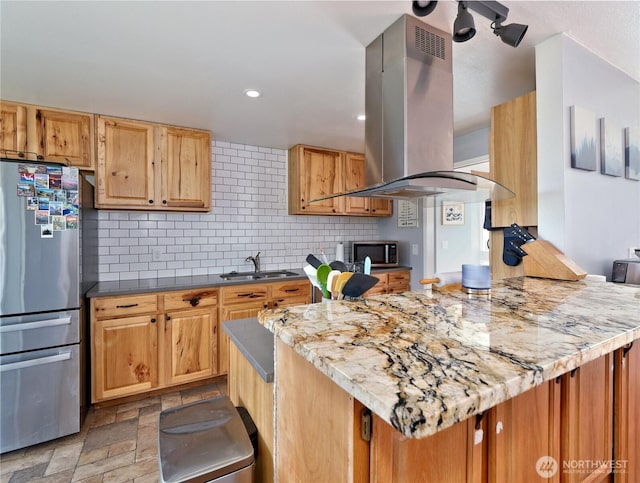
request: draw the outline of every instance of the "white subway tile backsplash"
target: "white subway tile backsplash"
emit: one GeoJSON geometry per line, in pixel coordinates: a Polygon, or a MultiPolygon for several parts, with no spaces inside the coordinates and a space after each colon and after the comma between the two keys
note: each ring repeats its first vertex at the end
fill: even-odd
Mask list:
{"type": "Polygon", "coordinates": [[[246,257],[261,252],[262,268],[267,269],[282,269],[301,268],[308,253],[318,253],[323,246],[328,258],[332,259],[337,241],[346,242],[353,239],[378,239],[378,224],[375,218],[308,216],[292,216],[287,214],[287,150],[219,141],[213,141],[212,146],[213,177],[212,186],[212,210],[208,213],[159,213],[153,212],[99,211],[99,280],[103,281],[213,274],[232,270],[245,271],[252,269],[252,264],[245,261],[246,257]]]}

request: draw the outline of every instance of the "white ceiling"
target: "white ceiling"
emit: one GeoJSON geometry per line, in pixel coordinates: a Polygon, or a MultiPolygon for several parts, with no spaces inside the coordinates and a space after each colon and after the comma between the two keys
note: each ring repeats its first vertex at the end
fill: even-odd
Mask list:
{"type": "MultiPolygon", "coordinates": [[[[0,98],[35,104],[210,129],[216,139],[285,149],[297,143],[363,151],[364,125],[354,117],[364,111],[364,48],[400,15],[411,12],[411,1],[288,1],[114,2],[0,1],[1,34],[0,98]],[[265,95],[255,101],[242,96],[244,88],[260,88],[265,95]]],[[[562,31],[640,82],[640,1],[506,1],[502,3],[510,9],[507,22],[529,24],[528,32],[518,48],[509,47],[492,34],[488,20],[473,12],[478,34],[466,43],[454,44],[454,128],[458,134],[489,125],[490,107],[535,88],[534,45],[562,31]]],[[[444,0],[423,21],[449,32],[456,16],[457,2],[444,0]]]]}

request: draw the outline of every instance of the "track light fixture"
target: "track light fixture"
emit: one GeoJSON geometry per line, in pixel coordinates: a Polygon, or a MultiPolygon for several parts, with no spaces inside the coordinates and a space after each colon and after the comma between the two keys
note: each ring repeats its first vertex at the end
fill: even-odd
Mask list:
{"type": "Polygon", "coordinates": [[[475,35],[476,31],[473,16],[468,12],[466,4],[469,2],[459,1],[458,4],[458,13],[453,26],[453,31],[452,40],[456,42],[464,42],[470,39],[475,35]]]}
{"type": "MultiPolygon", "coordinates": [[[[472,38],[476,32],[473,18],[467,9],[471,9],[492,21],[491,26],[495,35],[501,38],[504,43],[513,47],[517,47],[519,45],[527,31],[528,26],[521,24],[515,24],[502,25],[506,21],[509,10],[508,8],[496,1],[488,1],[475,0],[471,1],[458,1],[458,14],[454,22],[452,39],[456,42],[463,42],[472,38]]],[[[412,2],[412,8],[415,15],[421,17],[430,14],[436,7],[437,1],[427,1],[420,0],[412,2]]]]}
{"type": "Polygon", "coordinates": [[[413,13],[417,16],[421,17],[430,14],[434,10],[437,5],[437,1],[432,1],[414,0],[412,3],[412,7],[413,13]]]}

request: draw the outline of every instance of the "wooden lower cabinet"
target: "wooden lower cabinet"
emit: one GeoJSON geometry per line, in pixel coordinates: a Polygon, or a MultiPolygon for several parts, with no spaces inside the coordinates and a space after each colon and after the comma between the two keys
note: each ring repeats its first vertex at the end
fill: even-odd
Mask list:
{"type": "Polygon", "coordinates": [[[398,269],[400,270],[395,270],[373,273],[371,275],[379,279],[379,282],[372,288],[363,295],[365,297],[378,294],[399,293],[411,290],[410,289],[410,280],[411,272],[407,269],[398,269]]]}
{"type": "Polygon", "coordinates": [[[640,481],[640,342],[636,341],[615,352],[614,372],[615,376],[614,386],[615,390],[614,423],[614,443],[613,474],[615,482],[632,483],[640,481]]]}
{"type": "Polygon", "coordinates": [[[95,321],[92,325],[93,352],[92,375],[92,402],[118,397],[151,390],[158,385],[157,339],[158,341],[157,320],[156,315],[143,315],[95,321]]]}
{"type": "Polygon", "coordinates": [[[370,452],[370,479],[371,483],[432,481],[437,482],[481,483],[486,481],[486,444],[483,439],[486,432],[486,422],[484,418],[471,418],[437,433],[431,437],[420,439],[407,438],[374,414],[370,452]]]}
{"type": "Polygon", "coordinates": [[[545,482],[556,483],[560,481],[560,382],[549,381],[488,410],[488,446],[489,468],[488,481],[493,482],[545,482]]]}
{"type": "Polygon", "coordinates": [[[611,472],[611,462],[613,454],[613,354],[608,354],[581,366],[576,370],[562,376],[561,403],[561,480],[566,482],[607,481],[611,472]]]}
{"type": "Polygon", "coordinates": [[[257,431],[258,445],[255,481],[262,483],[273,483],[274,469],[274,384],[265,382],[247,359],[233,343],[229,346],[229,361],[228,396],[235,406],[242,406],[246,408],[256,426],[257,431]]]}
{"type": "Polygon", "coordinates": [[[276,443],[277,473],[282,481],[347,481],[398,482],[430,481],[439,482],[595,482],[612,480],[626,482],[638,481],[638,429],[640,421],[637,399],[640,388],[640,355],[638,350],[616,353],[616,429],[614,438],[613,353],[603,356],[554,380],[548,381],[497,406],[426,438],[418,439],[407,438],[373,414],[371,438],[369,443],[361,438],[363,406],[281,341],[276,341],[276,443]]]}
{"type": "Polygon", "coordinates": [[[218,357],[217,342],[218,330],[217,315],[218,289],[197,289],[193,290],[91,298],[91,371],[92,403],[122,397],[207,378],[218,374],[218,357]]]}
{"type": "MultiPolygon", "coordinates": [[[[311,303],[311,286],[308,280],[294,280],[286,281],[221,287],[220,322],[256,317],[260,311],[271,308],[279,308],[296,305],[303,305],[311,303]]],[[[218,342],[220,351],[219,364],[219,373],[227,373],[229,366],[229,338],[221,329],[218,342]]]]}
{"type": "Polygon", "coordinates": [[[170,385],[185,383],[212,376],[218,373],[217,351],[213,350],[217,345],[217,321],[216,313],[209,308],[168,312],[165,316],[164,327],[164,347],[161,353],[165,356],[165,382],[170,385]]]}
{"type": "Polygon", "coordinates": [[[276,338],[276,446],[276,481],[287,482],[342,482],[365,483],[369,481],[369,443],[361,439],[361,413],[364,407],[280,340],[276,338]]]}

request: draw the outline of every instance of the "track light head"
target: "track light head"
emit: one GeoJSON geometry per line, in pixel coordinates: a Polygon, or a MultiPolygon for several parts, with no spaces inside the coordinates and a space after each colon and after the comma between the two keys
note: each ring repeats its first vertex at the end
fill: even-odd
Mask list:
{"type": "Polygon", "coordinates": [[[414,0],[412,3],[412,8],[413,12],[416,16],[421,17],[429,15],[435,8],[437,4],[437,1],[414,0]]]}
{"type": "Polygon", "coordinates": [[[513,23],[508,25],[503,25],[499,22],[495,22],[492,26],[495,35],[499,36],[503,42],[515,48],[518,46],[526,34],[528,27],[527,25],[513,23]]]}
{"type": "Polygon", "coordinates": [[[473,16],[468,12],[465,1],[458,1],[458,14],[454,22],[452,40],[456,42],[464,42],[470,39],[475,35],[476,31],[473,16]]]}

